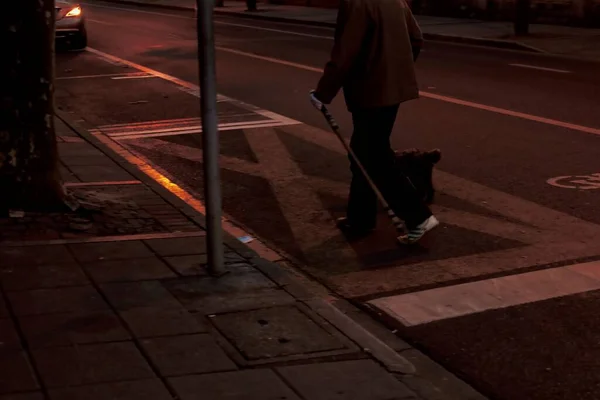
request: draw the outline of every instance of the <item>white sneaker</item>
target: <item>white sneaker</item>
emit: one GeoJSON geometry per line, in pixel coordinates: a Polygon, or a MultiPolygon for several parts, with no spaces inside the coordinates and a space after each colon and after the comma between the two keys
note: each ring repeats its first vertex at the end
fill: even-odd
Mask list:
{"type": "Polygon", "coordinates": [[[400,243],[405,244],[413,244],[420,240],[425,234],[433,229],[439,225],[439,222],[436,217],[432,215],[426,220],[415,228],[411,230],[405,235],[401,236],[397,238],[400,243]]]}

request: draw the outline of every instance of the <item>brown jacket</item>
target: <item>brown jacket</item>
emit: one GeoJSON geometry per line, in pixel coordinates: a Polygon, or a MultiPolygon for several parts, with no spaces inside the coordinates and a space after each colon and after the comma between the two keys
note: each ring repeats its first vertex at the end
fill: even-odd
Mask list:
{"type": "Polygon", "coordinates": [[[324,103],[329,104],[343,86],[347,107],[351,111],[356,109],[395,105],[418,97],[418,89],[414,67],[412,46],[420,46],[422,41],[422,33],[410,9],[404,0],[341,0],[335,36],[335,41],[330,59],[316,89],[316,96],[324,103]]]}

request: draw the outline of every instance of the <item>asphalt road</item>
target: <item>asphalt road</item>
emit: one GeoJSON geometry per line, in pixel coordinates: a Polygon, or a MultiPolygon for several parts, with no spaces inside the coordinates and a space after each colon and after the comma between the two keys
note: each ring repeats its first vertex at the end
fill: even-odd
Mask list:
{"type": "MultiPolygon", "coordinates": [[[[417,64],[423,99],[403,105],[393,136],[394,147],[440,148],[444,154],[435,178],[440,192],[434,209],[444,224],[423,245],[411,250],[395,246],[393,231],[383,216],[377,233],[365,240],[349,242],[333,228],[332,217],[342,215],[349,176],[346,156],[319,114],[307,102],[307,92],[314,87],[331,48],[331,29],[218,17],[216,23],[218,91],[227,97],[219,103],[224,210],[230,217],[253,233],[302,262],[303,268],[339,294],[380,312],[384,320],[441,363],[494,399],[600,399],[600,349],[593,331],[600,332],[600,321],[594,316],[597,288],[590,282],[563,290],[571,281],[567,278],[529,287],[523,301],[507,298],[503,306],[481,306],[477,312],[461,312],[411,325],[376,304],[379,299],[421,293],[438,288],[458,289],[451,297],[460,298],[464,282],[487,282],[493,278],[553,267],[561,273],[563,266],[600,259],[600,177],[600,112],[598,64],[530,54],[429,42],[417,64]]],[[[90,50],[82,53],[60,53],[57,58],[57,104],[87,126],[141,158],[182,187],[202,199],[201,148],[198,139],[198,100],[191,85],[198,82],[195,22],[190,13],[131,7],[95,2],[87,7],[90,50]]],[[[340,98],[330,107],[348,136],[351,121],[340,98]]]]}

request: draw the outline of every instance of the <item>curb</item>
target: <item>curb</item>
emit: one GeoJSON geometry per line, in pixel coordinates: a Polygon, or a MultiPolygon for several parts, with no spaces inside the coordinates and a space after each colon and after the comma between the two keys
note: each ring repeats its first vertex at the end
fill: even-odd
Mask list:
{"type": "MultiPolygon", "coordinates": [[[[337,307],[333,303],[346,303],[346,300],[333,296],[324,287],[319,290],[328,293],[329,301],[323,296],[316,296],[299,277],[288,269],[277,263],[263,259],[258,253],[224,231],[223,244],[250,261],[255,268],[280,286],[288,293],[298,301],[304,304],[331,324],[391,372],[403,375],[413,375],[417,372],[413,364],[397,352],[384,341],[369,331],[337,307]]],[[[56,109],[55,114],[61,120],[72,130],[161,197],[167,202],[197,224],[201,229],[206,229],[206,221],[204,216],[156,182],[150,177],[116,153],[86,130],[80,127],[75,123],[62,111],[56,109]]],[[[311,282],[313,286],[322,286],[315,282],[311,282]]]]}
{"type": "MultiPolygon", "coordinates": [[[[468,37],[431,33],[422,33],[425,40],[449,43],[467,44],[486,47],[534,53],[549,54],[545,51],[540,49],[517,41],[497,39],[473,37],[468,37]]],[[[213,14],[221,16],[228,16],[232,18],[249,19],[286,23],[298,25],[321,27],[335,28],[336,24],[331,22],[304,20],[285,17],[281,17],[260,15],[260,10],[256,13],[231,12],[225,11],[215,8],[213,14]]],[[[152,4],[139,0],[104,0],[104,1],[113,3],[166,9],[184,11],[194,11],[193,7],[176,6],[172,5],[158,3],[152,4]]]]}

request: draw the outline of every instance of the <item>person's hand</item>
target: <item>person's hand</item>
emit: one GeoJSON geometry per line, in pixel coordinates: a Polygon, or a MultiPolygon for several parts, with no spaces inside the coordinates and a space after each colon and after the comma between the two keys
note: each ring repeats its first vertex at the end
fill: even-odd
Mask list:
{"type": "Polygon", "coordinates": [[[315,90],[313,90],[309,92],[309,96],[311,104],[318,110],[320,111],[322,110],[324,105],[322,101],[318,99],[315,90]]]}

